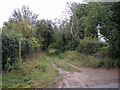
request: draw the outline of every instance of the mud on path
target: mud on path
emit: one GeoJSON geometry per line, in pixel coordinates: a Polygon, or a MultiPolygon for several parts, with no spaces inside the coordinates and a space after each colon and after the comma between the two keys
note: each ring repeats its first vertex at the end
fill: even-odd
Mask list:
{"type": "Polygon", "coordinates": [[[113,83],[118,84],[118,70],[116,69],[99,69],[87,68],[83,68],[75,66],[71,64],[68,64],[71,66],[75,68],[80,70],[81,72],[66,71],[58,67],[52,62],[54,67],[59,71],[59,73],[63,79],[62,81],[56,83],[52,86],[49,88],[53,87],[51,88],[84,88],[96,86],[102,85],[111,84],[113,83]]]}

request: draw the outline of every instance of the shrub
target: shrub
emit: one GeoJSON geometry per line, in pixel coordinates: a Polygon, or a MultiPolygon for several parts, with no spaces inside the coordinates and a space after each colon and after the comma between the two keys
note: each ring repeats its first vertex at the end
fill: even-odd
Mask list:
{"type": "Polygon", "coordinates": [[[79,40],[77,39],[72,39],[72,41],[71,39],[67,45],[66,44],[66,49],[69,50],[74,50],[72,51],[76,50],[79,44],[79,40]]]}
{"type": "Polygon", "coordinates": [[[62,53],[64,52],[60,49],[56,49],[55,52],[56,55],[60,55],[58,54],[62,53]]]}
{"type": "Polygon", "coordinates": [[[80,40],[80,43],[77,49],[77,51],[78,51],[85,54],[90,54],[91,55],[97,52],[103,47],[107,46],[106,43],[97,41],[97,40],[83,39],[84,40],[80,40]]]}
{"type": "MultiPolygon", "coordinates": [[[[19,46],[19,39],[17,37],[13,36],[8,36],[3,34],[2,37],[2,68],[3,70],[7,70],[8,68],[8,66],[10,66],[16,62],[18,58],[19,46]]],[[[31,54],[34,50],[34,46],[29,40],[25,39],[23,40],[21,40],[21,48],[22,46],[21,50],[22,58],[23,58],[31,54]]]]}
{"type": "Polygon", "coordinates": [[[30,41],[28,40],[23,40],[21,43],[22,49],[21,47],[22,51],[21,49],[21,54],[23,58],[29,55],[34,51],[34,47],[30,41]]]}
{"type": "Polygon", "coordinates": [[[49,48],[49,54],[52,55],[56,55],[57,54],[58,55],[61,51],[59,49],[55,49],[51,48],[50,50],[49,48]]]}
{"type": "Polygon", "coordinates": [[[64,54],[63,53],[59,53],[58,57],[61,59],[65,58],[64,57],[64,54]]]}
{"type": "Polygon", "coordinates": [[[5,69],[5,64],[7,64],[7,60],[9,59],[9,63],[10,65],[14,63],[15,62],[17,58],[18,44],[18,39],[15,37],[9,37],[5,35],[2,35],[2,68],[5,69]]]}
{"type": "Polygon", "coordinates": [[[119,52],[120,52],[118,48],[116,47],[110,46],[109,44],[109,47],[102,47],[100,50],[100,54],[103,56],[112,57],[110,58],[116,59],[120,57],[119,52]]]}
{"type": "Polygon", "coordinates": [[[105,57],[108,56],[108,47],[103,47],[101,48],[99,53],[103,56],[105,57]]]}
{"type": "Polygon", "coordinates": [[[108,52],[109,57],[116,58],[120,58],[120,51],[119,47],[120,47],[118,43],[118,47],[115,43],[114,45],[109,45],[108,52]]]}

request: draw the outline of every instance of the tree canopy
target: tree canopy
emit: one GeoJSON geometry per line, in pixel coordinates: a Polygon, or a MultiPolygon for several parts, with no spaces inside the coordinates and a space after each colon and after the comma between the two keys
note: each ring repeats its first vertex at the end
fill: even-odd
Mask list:
{"type": "Polygon", "coordinates": [[[24,6],[20,9],[15,9],[12,14],[12,16],[8,19],[11,21],[21,21],[28,20],[26,21],[30,22],[28,23],[33,25],[37,22],[38,14],[36,14],[31,11],[30,11],[28,6],[24,6]]]}

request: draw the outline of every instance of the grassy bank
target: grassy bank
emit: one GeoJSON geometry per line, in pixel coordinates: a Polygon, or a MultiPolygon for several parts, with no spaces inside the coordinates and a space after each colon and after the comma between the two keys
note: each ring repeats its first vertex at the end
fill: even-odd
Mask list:
{"type": "Polygon", "coordinates": [[[76,69],[65,63],[63,59],[61,59],[57,56],[52,56],[51,58],[57,66],[67,71],[73,71],[80,72],[80,70],[76,69]]]}
{"type": "Polygon", "coordinates": [[[64,54],[64,58],[63,59],[67,62],[75,65],[81,67],[87,67],[100,68],[98,67],[105,68],[115,68],[119,67],[119,60],[117,59],[112,59],[107,57],[105,58],[98,58],[90,55],[86,55],[81,53],[79,53],[75,51],[66,51],[64,54]]]}
{"type": "Polygon", "coordinates": [[[36,53],[30,57],[24,60],[27,60],[23,62],[19,62],[18,65],[16,65],[14,69],[9,72],[3,72],[3,88],[40,88],[47,87],[60,80],[61,80],[61,76],[60,78],[58,71],[53,67],[51,62],[47,57],[45,54],[37,53],[36,53]]]}
{"type": "Polygon", "coordinates": [[[2,74],[0,72],[0,90],[2,87],[2,74]]]}

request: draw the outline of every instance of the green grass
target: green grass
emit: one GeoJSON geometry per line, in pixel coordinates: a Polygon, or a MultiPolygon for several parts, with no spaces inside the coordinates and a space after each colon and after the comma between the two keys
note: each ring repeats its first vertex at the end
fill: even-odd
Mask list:
{"type": "Polygon", "coordinates": [[[86,55],[78,52],[76,51],[67,51],[63,54],[65,54],[64,60],[69,63],[73,64],[80,67],[87,67],[100,68],[98,67],[103,68],[115,68],[119,67],[119,62],[120,64],[119,60],[115,59],[117,60],[109,58],[108,57],[104,58],[98,58],[90,55],[86,55]]]}
{"type": "Polygon", "coordinates": [[[0,73],[0,90],[2,87],[2,73],[0,73]]]}
{"type": "MultiPolygon", "coordinates": [[[[31,56],[30,56],[26,59],[21,62],[18,62],[17,66],[16,63],[11,71],[7,72],[3,72],[2,78],[0,80],[2,79],[2,81],[0,84],[2,84],[2,87],[5,88],[39,88],[48,87],[55,83],[56,82],[60,81],[61,80],[63,79],[59,76],[59,74],[58,70],[55,69],[55,67],[53,67],[51,60],[52,59],[57,66],[67,71],[75,71],[79,72],[80,71],[76,69],[65,63],[66,62],[67,62],[80,67],[92,67],[96,68],[100,67],[107,68],[114,68],[118,67],[119,64],[118,60],[114,60],[109,58],[97,58],[93,56],[87,55],[82,54],[75,51],[66,51],[66,52],[61,54],[58,56],[52,56],[48,57],[45,53],[36,53],[31,56]]],[[[1,73],[0,75],[1,76],[1,73]]]]}
{"type": "Polygon", "coordinates": [[[64,60],[61,59],[57,56],[53,56],[51,57],[55,64],[59,67],[67,71],[74,71],[79,72],[81,71],[72,67],[66,63],[65,64],[64,60]]]}
{"type": "Polygon", "coordinates": [[[3,88],[40,88],[47,87],[51,85],[56,82],[60,81],[62,79],[59,75],[58,71],[53,67],[51,62],[50,60],[45,54],[37,53],[38,54],[34,54],[33,57],[31,57],[27,58],[27,61],[21,62],[19,62],[19,63],[12,71],[8,72],[3,72],[3,85],[2,83],[3,88]]]}

